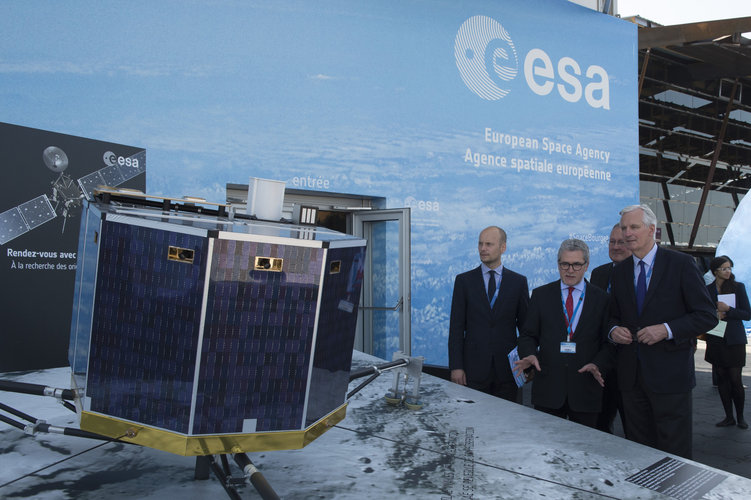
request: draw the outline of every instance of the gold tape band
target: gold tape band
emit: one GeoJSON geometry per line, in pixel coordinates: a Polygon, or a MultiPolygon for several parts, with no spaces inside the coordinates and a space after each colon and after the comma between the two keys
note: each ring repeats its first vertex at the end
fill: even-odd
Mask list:
{"type": "Polygon", "coordinates": [[[302,449],[345,418],[347,402],[341,406],[304,430],[293,431],[264,432],[249,434],[228,434],[191,436],[146,426],[142,424],[125,421],[112,417],[85,411],[81,413],[81,429],[101,435],[183,456],[194,456],[233,453],[302,449]]]}

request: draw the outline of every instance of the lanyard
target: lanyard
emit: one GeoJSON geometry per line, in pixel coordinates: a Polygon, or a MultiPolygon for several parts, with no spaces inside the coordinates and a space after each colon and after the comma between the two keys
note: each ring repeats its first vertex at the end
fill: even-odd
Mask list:
{"type": "Polygon", "coordinates": [[[585,290],[583,290],[577,302],[577,304],[574,310],[571,318],[568,317],[568,311],[566,310],[565,301],[562,297],[562,302],[564,314],[566,320],[567,328],[567,341],[570,342],[573,334],[572,325],[574,318],[576,318],[578,310],[582,303],[585,295],[585,290]]]}
{"type": "MultiPolygon", "coordinates": [[[[500,279],[499,281],[496,285],[496,289],[492,298],[490,302],[490,308],[492,309],[499,294],[500,286],[500,279]]],[[[500,273],[496,273],[496,274],[500,276],[500,273]]]]}

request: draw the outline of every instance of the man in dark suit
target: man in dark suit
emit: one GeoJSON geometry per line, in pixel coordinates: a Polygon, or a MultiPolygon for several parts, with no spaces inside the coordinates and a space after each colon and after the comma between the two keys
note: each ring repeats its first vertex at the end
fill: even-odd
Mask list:
{"type": "Polygon", "coordinates": [[[490,226],[480,233],[478,247],[481,265],[473,270],[457,275],[453,291],[448,348],[449,352],[449,365],[452,381],[511,401],[520,402],[521,393],[513,377],[507,355],[517,344],[517,328],[521,328],[526,315],[529,298],[527,278],[504,267],[500,259],[506,248],[506,233],[500,227],[490,226]]]}
{"type": "Polygon", "coordinates": [[[647,205],[632,205],[621,210],[621,226],[626,243],[634,255],[615,266],[611,280],[610,339],[617,344],[617,371],[625,412],[628,439],[671,453],[688,458],[692,457],[692,390],[695,385],[693,345],[697,336],[718,324],[715,309],[698,268],[690,256],[658,247],[655,241],[656,216],[647,205]]]}
{"type": "Polygon", "coordinates": [[[590,280],[591,283],[609,293],[610,291],[610,279],[613,268],[616,264],[631,256],[631,252],[627,247],[620,227],[620,223],[616,223],[613,227],[610,234],[608,249],[610,258],[612,262],[601,265],[592,270],[590,280]]]}
{"type": "MultiPolygon", "coordinates": [[[[605,384],[603,391],[603,398],[602,409],[597,422],[597,429],[613,434],[613,425],[616,413],[620,413],[622,427],[625,431],[626,427],[621,395],[617,381],[617,371],[614,365],[607,373],[603,373],[605,384]]],[[[614,265],[631,256],[631,252],[626,245],[619,222],[614,225],[610,234],[608,248],[610,258],[612,262],[604,264],[592,270],[590,282],[594,285],[610,293],[610,279],[614,265]]]]}
{"type": "Polygon", "coordinates": [[[524,370],[535,369],[532,391],[532,403],[536,409],[594,428],[601,408],[603,379],[601,375],[613,362],[614,346],[607,342],[608,302],[607,293],[583,280],[589,261],[589,249],[583,241],[576,239],[567,239],[561,245],[558,252],[558,264],[560,279],[533,290],[528,312],[518,343],[520,360],[516,362],[515,372],[520,373],[524,370]]]}

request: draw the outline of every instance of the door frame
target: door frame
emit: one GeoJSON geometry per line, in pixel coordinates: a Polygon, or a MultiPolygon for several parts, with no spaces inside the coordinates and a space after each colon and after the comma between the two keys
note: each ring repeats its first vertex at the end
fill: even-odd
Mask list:
{"type": "Polygon", "coordinates": [[[399,313],[399,351],[407,355],[411,355],[411,241],[410,208],[395,208],[352,213],[352,235],[366,239],[368,243],[366,254],[363,285],[358,315],[358,322],[355,341],[355,346],[364,352],[373,353],[372,310],[393,311],[399,313]],[[373,279],[371,267],[371,234],[366,226],[368,223],[394,221],[399,222],[398,241],[399,254],[398,259],[398,299],[396,304],[373,304],[373,279]]]}

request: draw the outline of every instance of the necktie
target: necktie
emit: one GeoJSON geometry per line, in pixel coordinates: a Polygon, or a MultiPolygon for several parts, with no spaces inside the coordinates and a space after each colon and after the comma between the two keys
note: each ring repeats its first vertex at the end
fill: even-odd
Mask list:
{"type": "Polygon", "coordinates": [[[645,264],[641,259],[639,262],[640,272],[637,281],[636,289],[636,293],[637,309],[639,314],[641,314],[642,308],[646,294],[647,287],[646,280],[645,264]]]}
{"type": "Polygon", "coordinates": [[[566,300],[565,304],[567,315],[567,320],[570,326],[573,324],[573,297],[572,293],[575,287],[568,287],[568,296],[566,300]]]}
{"type": "Polygon", "coordinates": [[[491,270],[490,270],[488,274],[489,274],[488,284],[488,288],[487,292],[488,296],[488,300],[491,302],[496,290],[496,285],[494,275],[495,277],[495,271],[491,270]]]}

